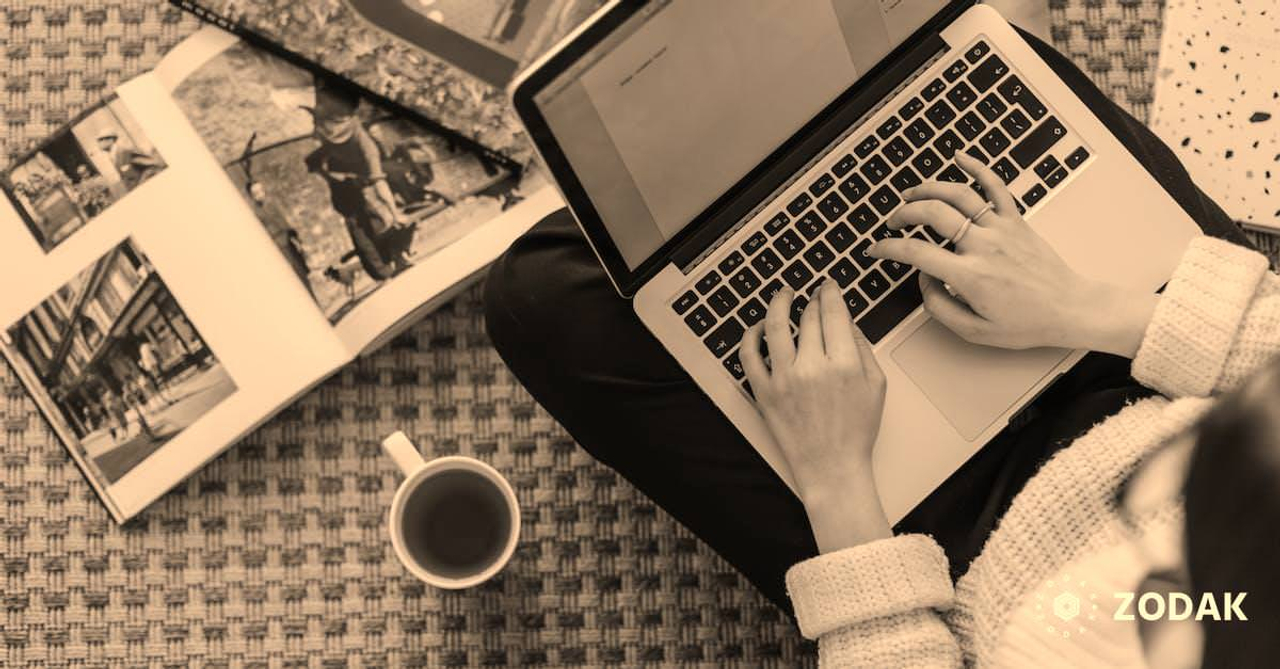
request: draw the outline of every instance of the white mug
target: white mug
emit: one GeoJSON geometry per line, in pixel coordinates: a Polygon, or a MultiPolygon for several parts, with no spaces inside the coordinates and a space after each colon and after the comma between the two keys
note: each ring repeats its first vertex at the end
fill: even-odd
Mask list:
{"type": "Polygon", "coordinates": [[[409,572],[426,583],[442,589],[461,589],[476,586],[490,579],[505,567],[514,553],[520,533],[520,515],[518,501],[508,481],[493,467],[479,460],[463,456],[448,456],[426,461],[415,446],[402,432],[397,431],[383,440],[383,448],[406,476],[394,495],[388,517],[388,528],[396,555],[409,572]],[[500,547],[484,559],[484,567],[473,573],[447,573],[438,561],[434,567],[420,553],[433,547],[424,543],[427,538],[426,524],[434,521],[429,518],[411,518],[406,516],[406,506],[415,495],[436,493],[446,495],[450,493],[430,490],[433,485],[439,486],[448,479],[439,476],[451,472],[467,472],[477,475],[494,488],[489,492],[501,495],[509,521],[506,536],[497,538],[500,547]],[[410,539],[405,530],[421,532],[421,536],[410,539]],[[417,557],[411,543],[419,548],[417,557]]]}

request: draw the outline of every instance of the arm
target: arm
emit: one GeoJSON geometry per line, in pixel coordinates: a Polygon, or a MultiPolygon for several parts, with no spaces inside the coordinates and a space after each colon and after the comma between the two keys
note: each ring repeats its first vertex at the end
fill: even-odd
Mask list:
{"type": "Polygon", "coordinates": [[[372,137],[362,126],[357,131],[356,136],[362,157],[367,167],[367,179],[373,186],[379,198],[394,212],[398,212],[393,195],[387,182],[387,177],[382,164],[381,153],[378,146],[372,137]]]}

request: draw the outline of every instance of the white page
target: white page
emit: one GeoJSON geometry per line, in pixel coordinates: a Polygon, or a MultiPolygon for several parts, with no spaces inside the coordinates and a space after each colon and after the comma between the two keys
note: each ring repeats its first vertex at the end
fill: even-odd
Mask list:
{"type": "MultiPolygon", "coordinates": [[[[109,482],[92,462],[85,468],[118,520],[132,516],[350,357],[249,208],[154,74],[148,73],[119,87],[120,115],[130,114],[167,166],[108,207],[45,254],[15,209],[0,198],[0,285],[7,287],[0,299],[0,329],[6,330],[62,286],[126,240],[147,259],[159,278],[155,301],[167,290],[215,362],[188,367],[171,396],[188,394],[151,414],[156,434],[177,428],[164,444],[109,482]]],[[[73,430],[55,414],[53,424],[75,458],[90,459],[73,430]]],[[[130,369],[136,355],[127,352],[102,359],[130,369]]],[[[90,398],[88,412],[72,419],[91,426],[99,403],[90,398]]],[[[148,321],[164,333],[187,332],[185,324],[162,327],[158,316],[148,321]]],[[[136,421],[137,437],[131,439],[126,426],[120,443],[143,444],[141,421],[136,421]]],[[[166,67],[195,52],[181,47],[165,60],[166,67]]],[[[96,444],[106,444],[103,429],[88,431],[96,444]]],[[[153,407],[163,403],[158,393],[150,399],[153,407]]],[[[121,341],[146,338],[129,333],[121,341]]],[[[112,350],[130,350],[127,341],[112,350]]],[[[102,455],[118,451],[103,447],[102,455]]]]}

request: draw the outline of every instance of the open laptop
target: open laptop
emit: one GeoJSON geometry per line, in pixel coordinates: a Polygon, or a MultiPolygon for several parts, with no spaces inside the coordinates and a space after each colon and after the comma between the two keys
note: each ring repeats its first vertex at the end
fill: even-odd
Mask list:
{"type": "MultiPolygon", "coordinates": [[[[914,268],[864,255],[873,240],[894,234],[883,223],[900,204],[900,192],[924,180],[971,181],[951,160],[962,150],[989,164],[1009,185],[1030,223],[1077,272],[1110,282],[1155,291],[1166,282],[1198,226],[998,13],[971,0],[758,0],[747,3],[682,0],[619,2],[609,3],[511,84],[515,108],[612,282],[647,326],[786,483],[792,478],[752,399],[737,354],[744,329],[762,318],[771,295],[786,284],[798,290],[793,322],[822,278],[838,281],[853,318],[870,340],[889,383],[874,465],[883,505],[893,523],[903,517],[1086,352],[1051,349],[1005,351],[968,344],[925,314],[914,268]]],[[[926,227],[909,233],[939,244],[947,241],[926,227]]]]}

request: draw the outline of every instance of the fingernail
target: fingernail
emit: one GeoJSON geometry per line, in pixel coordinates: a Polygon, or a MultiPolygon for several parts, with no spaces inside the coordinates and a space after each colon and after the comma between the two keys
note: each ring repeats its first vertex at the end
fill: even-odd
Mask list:
{"type": "Polygon", "coordinates": [[[875,242],[867,249],[866,254],[875,257],[879,257],[876,255],[878,250],[879,242],[875,242]]]}

